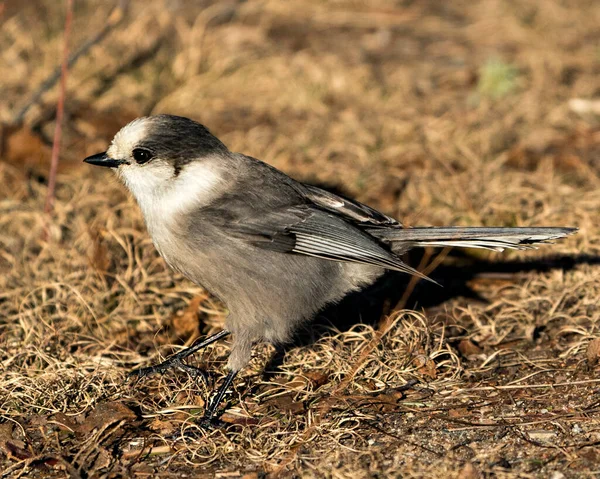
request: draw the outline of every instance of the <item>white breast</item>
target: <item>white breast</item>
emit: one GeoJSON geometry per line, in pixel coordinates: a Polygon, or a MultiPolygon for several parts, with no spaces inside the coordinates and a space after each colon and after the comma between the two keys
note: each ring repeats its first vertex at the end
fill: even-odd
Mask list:
{"type": "Polygon", "coordinates": [[[178,176],[174,176],[173,166],[167,163],[148,164],[143,166],[133,165],[119,167],[119,175],[122,179],[137,201],[141,209],[149,232],[158,250],[168,262],[169,252],[176,251],[178,238],[175,229],[181,222],[181,216],[193,209],[208,205],[225,191],[224,181],[218,165],[218,158],[192,162],[184,166],[178,176]]]}

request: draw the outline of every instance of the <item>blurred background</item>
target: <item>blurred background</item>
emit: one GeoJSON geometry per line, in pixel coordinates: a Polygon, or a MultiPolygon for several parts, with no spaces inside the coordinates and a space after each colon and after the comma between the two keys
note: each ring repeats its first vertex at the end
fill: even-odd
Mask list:
{"type": "MultiPolygon", "coordinates": [[[[561,175],[588,180],[598,167],[598,75],[600,66],[599,9],[595,1],[564,4],[558,1],[522,2],[487,0],[476,2],[397,1],[227,1],[157,0],[113,2],[76,1],[69,48],[71,57],[84,47],[70,69],[67,88],[65,129],[61,152],[62,171],[78,167],[83,156],[102,150],[120,127],[137,116],[161,112],[189,116],[204,123],[232,149],[259,157],[296,176],[331,183],[412,223],[485,223],[493,204],[500,203],[503,225],[537,214],[532,195],[509,199],[503,185],[514,184],[509,172],[553,168],[561,175]],[[422,197],[419,207],[398,201],[404,188],[418,188],[422,197]],[[439,204],[450,205],[438,214],[423,211],[439,204]],[[441,189],[435,184],[451,175],[456,178],[441,189]],[[495,179],[499,162],[509,174],[495,179]]],[[[35,95],[60,64],[65,14],[65,2],[3,2],[1,33],[2,99],[0,118],[4,125],[2,159],[17,167],[45,174],[53,132],[58,88],[50,87],[35,95]]]]}
{"type": "MultiPolygon", "coordinates": [[[[480,474],[550,474],[589,469],[595,460],[583,444],[599,441],[595,407],[584,400],[594,395],[593,368],[600,354],[597,261],[600,243],[600,1],[531,0],[148,0],[74,1],[55,204],[51,215],[44,214],[56,117],[67,1],[0,1],[0,351],[5,379],[0,392],[0,450],[4,451],[5,470],[23,473],[28,460],[50,447],[48,440],[56,424],[67,424],[73,435],[52,444],[61,460],[43,466],[101,477],[109,469],[126,475],[186,472],[190,464],[212,464],[211,471],[247,471],[251,476],[279,470],[310,476],[324,468],[339,477],[371,477],[376,471],[408,476],[482,478],[480,474]],[[181,451],[163,439],[190,422],[208,389],[177,376],[123,391],[125,372],[181,345],[220,328],[225,309],[201,289],[168,270],[150,244],[137,208],[111,174],[82,164],[82,158],[104,150],[122,125],[139,116],[162,112],[192,117],[204,124],[231,149],[262,159],[302,181],[326,184],[411,225],[579,226],[580,234],[548,249],[502,256],[487,252],[466,252],[466,258],[446,258],[445,290],[427,290],[432,310],[422,297],[400,303],[420,311],[397,323],[385,353],[375,348],[356,379],[338,389],[341,380],[356,371],[353,366],[373,330],[361,330],[363,347],[353,335],[324,339],[316,349],[296,349],[277,382],[265,380],[261,394],[294,398],[263,412],[248,393],[255,387],[269,352],[264,348],[235,397],[238,416],[229,419],[238,435],[214,435],[181,451]],[[356,403],[328,417],[328,409],[308,412],[325,394],[373,394],[415,379],[439,394],[428,401],[419,396],[402,416],[388,416],[383,408],[358,412],[356,403]],[[584,381],[580,387],[547,396],[535,407],[536,395],[500,396],[497,404],[480,409],[490,390],[460,396],[464,388],[544,382],[584,381]],[[512,417],[501,408],[516,407],[529,427],[508,419],[506,440],[496,437],[498,430],[469,427],[482,418],[512,417]],[[139,442],[123,444],[114,438],[124,430],[153,442],[153,459],[142,459],[139,442]],[[234,419],[244,412],[260,419],[263,429],[234,419]],[[448,420],[463,421],[464,431],[452,432],[448,420]],[[554,457],[543,447],[548,437],[557,448],[554,457]],[[522,460],[522,451],[539,458],[535,464],[522,460]],[[365,425],[370,417],[387,433],[365,425]],[[577,414],[586,414],[587,426],[579,426],[577,414]],[[489,446],[505,440],[503,451],[489,446]],[[508,260],[513,268],[492,266],[508,260]]],[[[224,362],[227,349],[219,346],[206,355],[213,370],[224,362]]]]}

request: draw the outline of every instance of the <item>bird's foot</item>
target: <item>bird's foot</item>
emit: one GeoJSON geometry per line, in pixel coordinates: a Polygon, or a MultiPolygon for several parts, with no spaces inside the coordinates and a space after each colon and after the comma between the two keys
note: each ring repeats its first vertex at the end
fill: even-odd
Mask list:
{"type": "Polygon", "coordinates": [[[184,363],[184,359],[204,348],[208,345],[230,334],[231,333],[225,329],[206,338],[197,340],[193,345],[175,354],[167,359],[163,362],[157,365],[133,370],[129,373],[128,378],[142,378],[156,373],[163,374],[169,369],[176,368],[186,372],[195,378],[201,378],[206,381],[206,373],[202,370],[184,363]]]}

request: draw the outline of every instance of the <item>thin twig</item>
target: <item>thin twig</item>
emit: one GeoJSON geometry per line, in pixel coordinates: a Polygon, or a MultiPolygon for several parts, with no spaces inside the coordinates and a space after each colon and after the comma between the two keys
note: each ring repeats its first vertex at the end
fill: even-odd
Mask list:
{"type": "MultiPolygon", "coordinates": [[[[94,46],[104,39],[123,19],[129,0],[120,0],[118,5],[112,10],[103,28],[85,43],[69,57],[67,64],[68,69],[72,68],[76,62],[94,46]]],[[[20,124],[31,107],[39,103],[42,95],[52,88],[61,77],[62,71],[62,64],[42,83],[27,102],[15,115],[13,119],[13,124],[20,124]]]]}
{"type": "Polygon", "coordinates": [[[59,157],[61,137],[62,137],[62,125],[64,114],[64,108],[67,76],[68,70],[69,42],[73,13],[73,0],[66,0],[67,4],[65,23],[64,29],[63,50],[60,79],[60,89],[57,104],[57,108],[56,121],[53,142],[51,161],[46,200],[44,209],[45,213],[50,213],[53,207],[56,179],[59,157]]]}
{"type": "MultiPolygon", "coordinates": [[[[426,266],[433,252],[429,249],[426,250],[422,260],[417,270],[421,272],[426,276],[438,267],[441,263],[451,251],[451,247],[446,247],[441,251],[433,261],[433,262],[426,266]]],[[[417,284],[422,279],[417,276],[412,276],[408,285],[404,292],[402,297],[393,309],[395,311],[404,309],[417,284]]]]}

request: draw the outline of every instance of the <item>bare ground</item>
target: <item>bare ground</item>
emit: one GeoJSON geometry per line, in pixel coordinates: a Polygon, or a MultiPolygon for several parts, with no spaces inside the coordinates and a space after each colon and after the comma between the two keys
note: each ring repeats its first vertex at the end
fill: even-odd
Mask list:
{"type": "MultiPolygon", "coordinates": [[[[37,103],[29,100],[59,64],[64,12],[58,1],[0,2],[1,137],[0,174],[0,477],[114,478],[119,477],[501,477],[588,477],[600,475],[600,380],[597,375],[600,352],[599,188],[600,4],[592,1],[464,2],[250,0],[246,2],[133,1],[121,19],[113,12],[111,31],[78,59],[69,76],[66,122],[55,211],[50,218],[43,214],[50,140],[54,126],[56,88],[45,91],[37,103]],[[233,389],[220,428],[208,432],[197,425],[210,391],[222,376],[229,347],[219,343],[192,361],[211,372],[207,385],[179,372],[132,383],[125,380],[129,369],[154,362],[222,326],[226,309],[201,289],[168,270],[151,245],[137,207],[111,176],[79,165],[85,155],[101,151],[118,128],[133,117],[153,112],[179,113],[202,121],[232,149],[257,156],[298,178],[336,187],[412,225],[564,225],[580,227],[580,234],[562,243],[525,253],[431,252],[410,259],[444,285],[441,289],[413,281],[359,315],[352,306],[304,331],[303,338],[281,356],[268,346],[258,347],[253,361],[233,389]]],[[[71,52],[107,25],[112,3],[76,2],[71,52]]]]}

